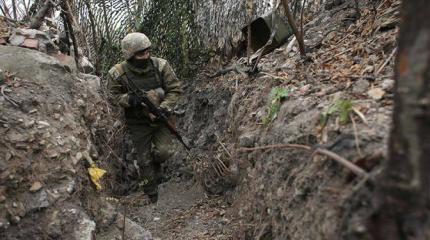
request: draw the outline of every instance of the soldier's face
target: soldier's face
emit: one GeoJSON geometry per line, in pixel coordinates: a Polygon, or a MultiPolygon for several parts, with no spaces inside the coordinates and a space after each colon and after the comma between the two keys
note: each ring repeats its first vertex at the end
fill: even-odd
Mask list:
{"type": "Polygon", "coordinates": [[[150,54],[149,49],[145,49],[145,50],[140,51],[135,54],[134,57],[134,58],[138,60],[142,60],[149,59],[150,58],[150,54]]]}

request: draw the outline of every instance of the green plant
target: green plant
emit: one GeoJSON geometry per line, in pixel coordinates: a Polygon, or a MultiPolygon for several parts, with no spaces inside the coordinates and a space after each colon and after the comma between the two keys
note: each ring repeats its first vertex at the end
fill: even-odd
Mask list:
{"type": "Polygon", "coordinates": [[[352,104],[351,100],[344,100],[340,99],[331,104],[330,105],[327,109],[327,110],[322,113],[321,114],[320,119],[320,123],[321,127],[327,126],[326,125],[330,117],[331,116],[335,115],[335,116],[339,117],[339,122],[342,124],[347,124],[349,120],[349,115],[352,110],[352,108],[353,104],[352,104]]]}
{"type": "Polygon", "coordinates": [[[263,118],[262,123],[262,124],[266,126],[271,122],[276,119],[277,116],[281,106],[282,100],[283,100],[287,97],[289,93],[289,89],[280,87],[273,87],[269,95],[269,101],[268,112],[267,116],[263,118]]]}

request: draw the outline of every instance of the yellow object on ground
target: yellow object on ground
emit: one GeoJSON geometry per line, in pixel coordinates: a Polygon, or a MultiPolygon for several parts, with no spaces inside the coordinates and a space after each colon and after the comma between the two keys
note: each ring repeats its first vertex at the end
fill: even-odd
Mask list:
{"type": "Polygon", "coordinates": [[[92,182],[93,182],[96,187],[97,190],[103,189],[102,188],[99,181],[102,176],[106,173],[106,171],[102,169],[96,167],[95,164],[92,164],[88,169],[89,174],[92,182]]]}

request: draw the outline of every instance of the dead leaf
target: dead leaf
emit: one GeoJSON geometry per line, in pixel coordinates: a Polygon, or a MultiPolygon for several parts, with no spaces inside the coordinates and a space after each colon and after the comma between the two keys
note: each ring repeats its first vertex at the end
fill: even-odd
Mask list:
{"type": "Polygon", "coordinates": [[[30,188],[29,191],[31,192],[35,192],[39,191],[42,187],[42,183],[37,181],[38,182],[34,182],[30,188]]]}
{"type": "Polygon", "coordinates": [[[385,95],[385,91],[380,88],[373,88],[368,91],[368,95],[373,99],[376,100],[380,100],[385,95]]]}

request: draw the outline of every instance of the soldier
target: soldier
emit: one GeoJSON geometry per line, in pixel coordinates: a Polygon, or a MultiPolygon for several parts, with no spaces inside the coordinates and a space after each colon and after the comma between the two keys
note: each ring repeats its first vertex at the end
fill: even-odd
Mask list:
{"type": "Polygon", "coordinates": [[[145,192],[153,199],[157,197],[157,187],[161,180],[161,173],[160,164],[167,160],[172,154],[172,137],[168,129],[151,114],[147,110],[146,106],[139,101],[137,97],[128,91],[128,81],[132,81],[137,87],[146,92],[151,101],[167,114],[170,115],[174,106],[182,92],[180,83],[169,63],[163,59],[150,56],[150,52],[151,42],[145,34],[139,33],[130,33],[122,40],[121,45],[124,61],[116,65],[109,70],[108,79],[108,88],[111,94],[110,100],[116,105],[124,107],[126,123],[138,155],[138,164],[146,183],[144,187],[145,192]]]}

